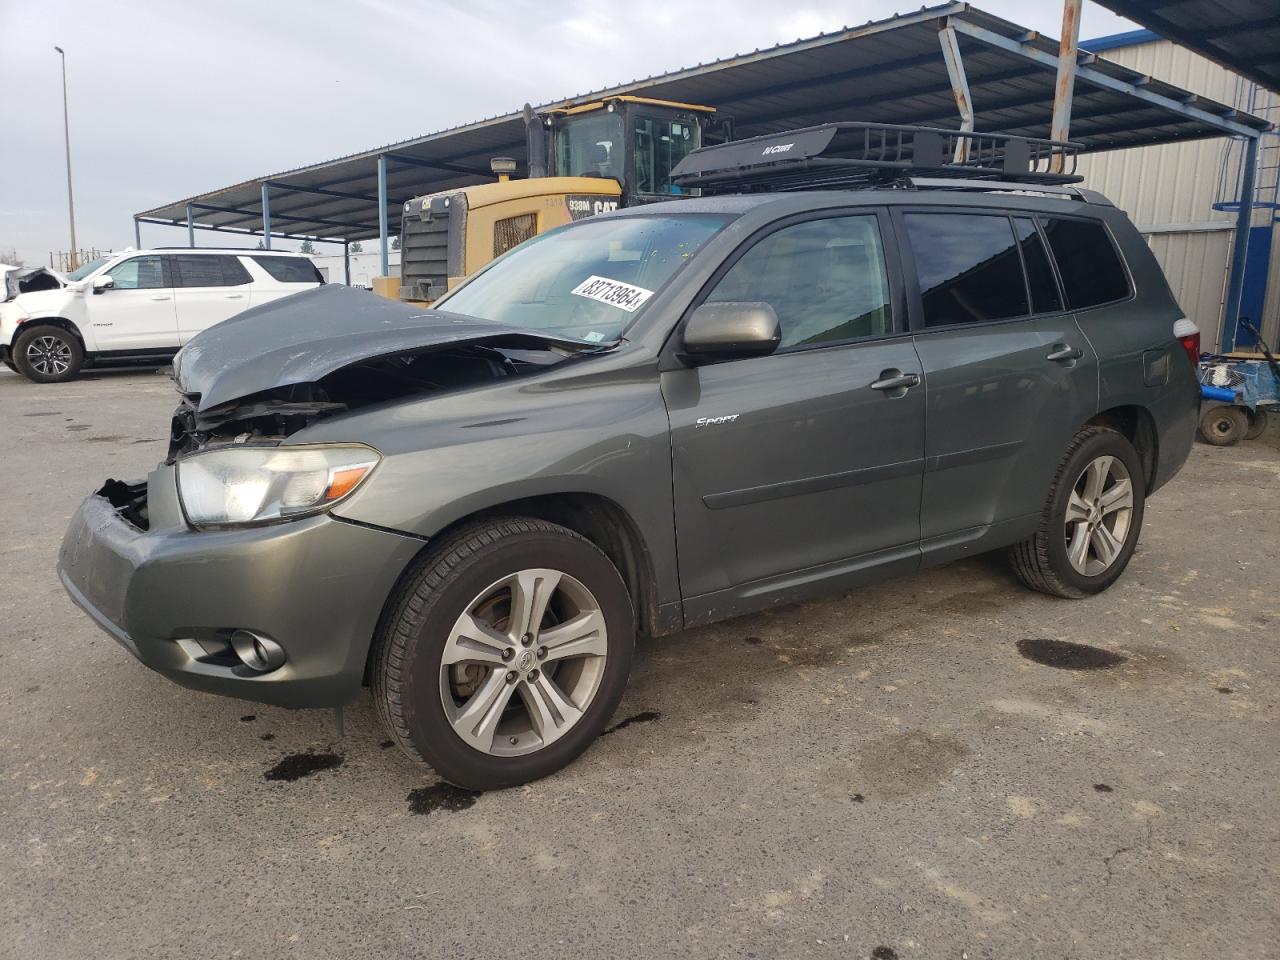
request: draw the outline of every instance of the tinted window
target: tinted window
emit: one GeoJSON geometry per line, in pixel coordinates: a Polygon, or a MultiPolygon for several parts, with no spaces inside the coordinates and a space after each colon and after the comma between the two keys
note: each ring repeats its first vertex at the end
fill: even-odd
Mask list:
{"type": "Polygon", "coordinates": [[[122,262],[109,270],[108,274],[113,278],[115,289],[155,289],[165,287],[161,258],[157,256],[139,256],[122,262]]]}
{"type": "Polygon", "coordinates": [[[1131,292],[1124,267],[1106,229],[1099,222],[1067,219],[1044,219],[1043,225],[1056,261],[1068,304],[1072,309],[1080,309],[1127,298],[1131,292]]]}
{"type": "Polygon", "coordinates": [[[251,282],[251,277],[236,257],[217,255],[177,255],[172,258],[176,274],[175,285],[179,287],[201,287],[234,286],[251,282]]]}
{"type": "Polygon", "coordinates": [[[1045,247],[1033,221],[1029,218],[1014,218],[1015,233],[1021,247],[1031,293],[1034,312],[1043,313],[1062,310],[1062,302],[1045,247]]]}
{"type": "Polygon", "coordinates": [[[255,255],[252,259],[268,273],[275,280],[286,283],[322,283],[323,279],[311,261],[302,257],[260,256],[255,255]]]}
{"type": "Polygon", "coordinates": [[[782,329],[782,349],[891,333],[892,315],[882,244],[875,216],[853,216],[803,222],[779,230],[761,239],[730,268],[708,297],[708,301],[763,301],[769,303],[778,315],[782,329]]]}
{"type": "Polygon", "coordinates": [[[1023,316],[1029,313],[1022,266],[1009,218],[1001,216],[960,214],[909,214],[905,217],[919,281],[926,326],[934,326],[971,323],[1023,316]]]}

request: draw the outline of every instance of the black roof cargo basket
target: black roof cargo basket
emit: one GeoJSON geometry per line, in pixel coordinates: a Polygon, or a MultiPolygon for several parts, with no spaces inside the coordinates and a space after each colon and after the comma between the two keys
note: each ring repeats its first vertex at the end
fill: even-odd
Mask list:
{"type": "Polygon", "coordinates": [[[926,127],[854,122],[835,122],[701,148],[687,155],[672,172],[673,180],[682,187],[696,187],[708,194],[819,189],[881,185],[912,177],[935,177],[1001,181],[1006,184],[1060,185],[1080,182],[1075,167],[1081,144],[999,134],[968,132],[926,127]]]}

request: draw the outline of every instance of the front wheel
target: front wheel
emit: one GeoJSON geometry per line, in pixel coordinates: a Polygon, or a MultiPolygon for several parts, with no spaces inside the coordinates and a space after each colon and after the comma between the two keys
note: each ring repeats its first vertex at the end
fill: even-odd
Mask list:
{"type": "Polygon", "coordinates": [[[36,383],[54,383],[72,380],[77,376],[84,361],[84,351],[77,337],[60,326],[39,325],[23,331],[13,342],[12,358],[17,371],[36,383]]]}
{"type": "Polygon", "coordinates": [[[600,733],[621,700],[630,669],[636,622],[626,585],[608,558],[591,543],[569,529],[537,519],[510,518],[465,527],[436,547],[406,577],[380,635],[373,676],[375,702],[392,736],[410,756],[431,766],[448,782],[480,791],[518,785],[550,774],[576,759],[600,733]]]}
{"type": "Polygon", "coordinates": [[[1122,573],[1136,547],[1144,513],[1145,491],[1143,472],[1135,449],[1123,435],[1105,427],[1089,427],[1078,433],[1069,446],[1047,498],[1038,532],[1010,549],[1014,570],[1026,587],[1063,598],[1079,598],[1106,590],[1122,573]]]}

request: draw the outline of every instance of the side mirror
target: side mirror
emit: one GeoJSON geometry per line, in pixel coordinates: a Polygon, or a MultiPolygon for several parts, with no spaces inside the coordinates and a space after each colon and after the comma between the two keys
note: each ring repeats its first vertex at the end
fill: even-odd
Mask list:
{"type": "Polygon", "coordinates": [[[768,303],[752,301],[739,302],[707,302],[696,308],[685,325],[683,336],[683,353],[693,361],[752,357],[770,354],[779,346],[781,339],[781,327],[776,313],[768,303]]]}
{"type": "Polygon", "coordinates": [[[100,294],[115,287],[113,276],[104,274],[96,277],[92,282],[93,294],[100,294]]]}

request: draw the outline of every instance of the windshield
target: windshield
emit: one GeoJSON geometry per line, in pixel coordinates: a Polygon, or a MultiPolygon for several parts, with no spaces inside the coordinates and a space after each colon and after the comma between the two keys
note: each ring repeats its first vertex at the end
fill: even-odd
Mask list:
{"type": "Polygon", "coordinates": [[[623,177],[624,132],[621,113],[611,111],[600,111],[567,120],[556,133],[558,175],[611,177],[621,181],[623,177]]]}
{"type": "Polygon", "coordinates": [[[91,261],[81,266],[73,272],[66,274],[67,281],[76,281],[81,280],[108,262],[112,257],[106,257],[91,261]]]}
{"type": "Polygon", "coordinates": [[[441,309],[511,326],[589,342],[608,342],[618,339],[647,301],[701,247],[727,223],[727,217],[701,215],[667,215],[580,221],[530,240],[509,252],[435,305],[441,309]]]}
{"type": "Polygon", "coordinates": [[[640,116],[635,119],[635,192],[647,194],[685,195],[686,189],[671,183],[671,171],[686,155],[700,146],[700,127],[687,120],[675,120],[640,116]]]}

